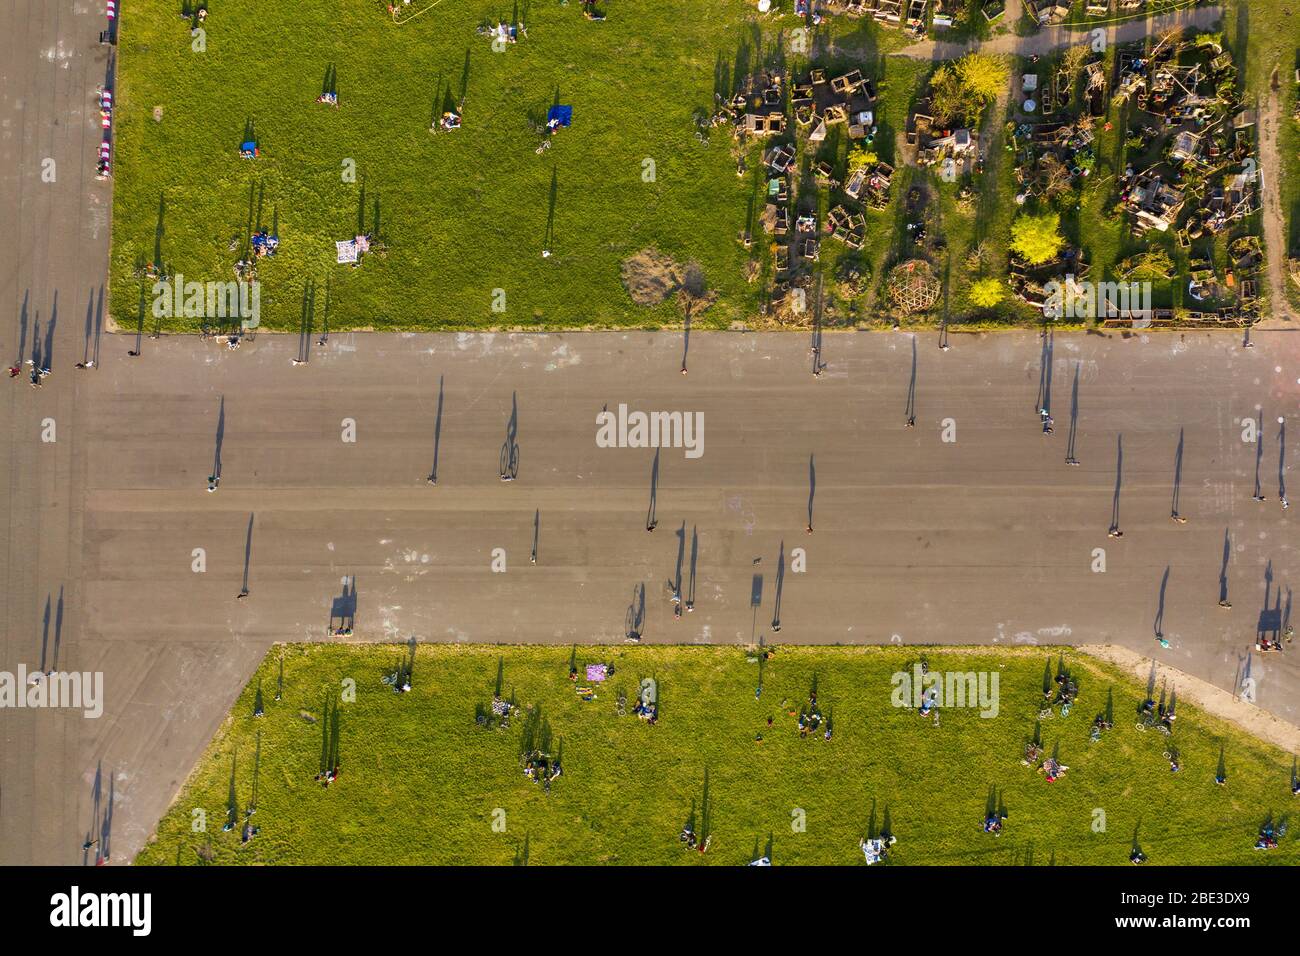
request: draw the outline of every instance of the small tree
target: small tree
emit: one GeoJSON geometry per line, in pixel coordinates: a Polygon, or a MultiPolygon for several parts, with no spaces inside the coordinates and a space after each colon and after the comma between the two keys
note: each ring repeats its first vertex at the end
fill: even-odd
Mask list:
{"type": "Polygon", "coordinates": [[[878,154],[871,147],[864,144],[856,144],[850,147],[847,157],[847,164],[850,171],[873,165],[879,161],[878,154]]]}
{"type": "Polygon", "coordinates": [[[994,101],[999,95],[1007,90],[1010,79],[1010,64],[1006,57],[994,54],[976,53],[969,53],[956,62],[956,70],[965,91],[972,97],[980,101],[981,108],[984,104],[994,101]]]}
{"type": "Polygon", "coordinates": [[[1012,224],[1011,250],[1032,266],[1048,262],[1055,258],[1066,241],[1059,231],[1060,221],[1059,213],[1048,211],[1036,215],[1028,213],[1020,215],[1012,224]]]}
{"type": "Polygon", "coordinates": [[[1006,297],[1006,288],[1003,282],[995,277],[987,277],[974,281],[970,288],[969,297],[972,304],[980,308],[992,308],[999,304],[1006,297]]]}
{"type": "Polygon", "coordinates": [[[931,77],[931,107],[937,118],[945,120],[959,118],[969,123],[976,122],[986,106],[1007,90],[1010,79],[1010,65],[1006,57],[992,54],[970,53],[954,63],[940,66],[931,77]]]}

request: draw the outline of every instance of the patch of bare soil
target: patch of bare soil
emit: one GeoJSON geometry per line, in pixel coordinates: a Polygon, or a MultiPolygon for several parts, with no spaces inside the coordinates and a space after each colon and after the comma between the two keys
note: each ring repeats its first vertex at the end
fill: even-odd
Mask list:
{"type": "Polygon", "coordinates": [[[1189,700],[1204,710],[1234,724],[1255,736],[1293,753],[1300,751],[1300,729],[1219,687],[1171,667],[1161,664],[1128,649],[1113,645],[1080,645],[1075,649],[1116,665],[1129,672],[1145,684],[1149,678],[1154,663],[1157,680],[1166,678],[1177,687],[1180,700],[1189,700]]]}
{"type": "Polygon", "coordinates": [[[649,306],[660,304],[682,288],[687,277],[687,270],[669,256],[655,249],[645,249],[623,260],[621,271],[622,283],[635,304],[649,306]]]}

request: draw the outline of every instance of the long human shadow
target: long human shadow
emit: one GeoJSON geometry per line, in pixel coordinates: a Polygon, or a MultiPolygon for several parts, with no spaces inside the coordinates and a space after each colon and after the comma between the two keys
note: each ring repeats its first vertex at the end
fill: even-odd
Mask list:
{"type": "Polygon", "coordinates": [[[1185,430],[1180,426],[1179,440],[1176,449],[1174,463],[1174,477],[1171,502],[1171,517],[1176,520],[1181,520],[1180,507],[1180,498],[1181,480],[1184,450],[1185,430]]]}
{"type": "Polygon", "coordinates": [[[1262,410],[1257,420],[1256,437],[1256,456],[1255,463],[1254,498],[1258,501],[1264,501],[1261,480],[1261,468],[1263,456],[1263,415],[1262,410]]]}
{"type": "Polygon", "coordinates": [[[440,440],[444,403],[444,376],[440,375],[437,410],[435,419],[434,442],[432,469],[428,479],[430,484],[437,484],[440,447],[440,440]]]}
{"type": "Polygon", "coordinates": [[[1054,332],[1051,328],[1047,328],[1041,333],[1042,345],[1040,356],[1040,378],[1036,411],[1044,417],[1050,416],[1054,342],[1054,332]]]}
{"type": "Polygon", "coordinates": [[[535,509],[532,547],[530,557],[531,563],[536,564],[538,559],[539,551],[540,521],[540,509],[535,509]]]}
{"type": "Polygon", "coordinates": [[[655,455],[652,463],[650,489],[649,501],[646,519],[646,531],[653,531],[657,525],[657,489],[659,473],[660,450],[656,449],[655,455]]]}
{"type": "Polygon", "coordinates": [[[95,306],[95,290],[92,288],[88,297],[83,335],[83,356],[82,361],[83,365],[91,361],[91,351],[94,332],[95,306]]]}
{"type": "Polygon", "coordinates": [[[1158,607],[1153,626],[1154,636],[1158,639],[1163,639],[1164,635],[1163,630],[1163,619],[1165,608],[1166,594],[1171,568],[1167,565],[1162,578],[1159,590],[1158,607]]]}
{"type": "Polygon", "coordinates": [[[519,447],[517,442],[518,426],[518,415],[517,392],[512,392],[512,412],[507,424],[506,437],[501,450],[499,460],[499,477],[504,481],[513,481],[518,477],[519,463],[519,447]]]}
{"type": "Polygon", "coordinates": [[[774,606],[774,612],[771,626],[774,633],[779,633],[781,629],[780,615],[785,571],[785,563],[784,544],[783,539],[780,543],[776,571],[774,606]]]}
{"type": "Polygon", "coordinates": [[[61,636],[64,613],[64,587],[61,586],[56,604],[55,615],[53,647],[50,664],[51,670],[58,671],[61,643],[61,636]]]}
{"type": "Polygon", "coordinates": [[[52,598],[48,593],[42,620],[42,633],[41,646],[40,669],[42,673],[47,673],[53,668],[48,666],[49,656],[49,644],[52,609],[52,598]]]}
{"type": "Polygon", "coordinates": [[[30,352],[27,358],[28,363],[38,370],[41,366],[41,356],[40,351],[41,349],[40,314],[38,309],[33,317],[32,340],[30,352]]]}
{"type": "Polygon", "coordinates": [[[30,290],[24,292],[23,300],[19,312],[19,330],[18,347],[15,355],[14,366],[21,366],[26,356],[26,344],[29,320],[28,314],[29,308],[30,290]]]}
{"type": "Polygon", "coordinates": [[[822,367],[822,361],[821,356],[822,352],[823,336],[819,312],[815,310],[814,313],[810,344],[810,353],[812,360],[812,371],[814,375],[818,375],[822,367]]]}
{"type": "Polygon", "coordinates": [[[142,350],[147,303],[145,286],[142,282],[140,289],[135,335],[134,349],[127,351],[129,355],[137,357],[142,354],[142,350]]]}
{"type": "Polygon", "coordinates": [[[255,751],[250,801],[245,815],[250,815],[256,812],[259,795],[260,764],[261,758],[261,730],[259,729],[256,736],[255,751]]]}
{"type": "Polygon", "coordinates": [[[1076,445],[1079,405],[1080,362],[1076,362],[1071,395],[1071,406],[1066,455],[1066,464],[1078,464],[1076,445]]]}
{"type": "Polygon", "coordinates": [[[905,413],[907,427],[915,425],[915,396],[917,377],[917,347],[916,338],[913,334],[911,345],[911,366],[905,413]]]}
{"type": "Polygon", "coordinates": [[[1278,489],[1279,497],[1284,503],[1286,500],[1285,467],[1286,459],[1286,424],[1284,418],[1279,425],[1278,439],[1279,443],[1278,474],[1278,489]]]}
{"type": "Polygon", "coordinates": [[[822,280],[819,273],[816,287],[813,314],[812,353],[812,371],[815,377],[819,377],[827,366],[827,362],[823,359],[824,351],[823,322],[824,304],[822,280]]]}
{"type": "Polygon", "coordinates": [[[329,630],[333,633],[336,629],[335,621],[339,622],[338,629],[350,630],[354,627],[358,601],[356,577],[352,575],[344,579],[342,594],[332,599],[329,623],[329,630]]]}
{"type": "Polygon", "coordinates": [[[692,319],[692,309],[689,300],[684,308],[683,341],[683,348],[680,371],[682,375],[686,375],[688,371],[688,359],[692,319]]]}
{"type": "Polygon", "coordinates": [[[1274,580],[1272,561],[1268,560],[1265,571],[1265,588],[1262,606],[1257,625],[1257,641],[1269,635],[1274,641],[1280,637],[1281,627],[1281,588],[1278,589],[1276,607],[1273,602],[1272,584],[1274,580]]]}
{"type": "Polygon", "coordinates": [[[548,208],[547,216],[543,239],[543,255],[548,256],[553,252],[555,240],[555,219],[558,191],[558,168],[553,168],[552,176],[549,189],[548,208]]]}
{"type": "Polygon", "coordinates": [[[100,841],[100,851],[102,858],[106,861],[111,859],[112,850],[111,845],[115,798],[115,780],[111,771],[108,777],[108,793],[104,805],[99,837],[100,841]]]}
{"type": "Polygon", "coordinates": [[[246,534],[243,574],[241,590],[241,596],[247,596],[249,593],[249,579],[251,559],[251,550],[253,535],[255,513],[250,513],[246,534]]]}
{"type": "Polygon", "coordinates": [[[1109,531],[1110,535],[1118,537],[1121,533],[1119,526],[1121,493],[1122,489],[1123,463],[1123,457],[1122,434],[1117,436],[1117,452],[1116,479],[1113,497],[1111,523],[1109,531]]]}
{"type": "Polygon", "coordinates": [[[634,587],[632,600],[625,614],[625,636],[627,640],[638,641],[642,638],[645,619],[645,586],[643,582],[634,587]]]}
{"type": "Polygon", "coordinates": [[[815,455],[810,454],[809,461],[809,492],[807,504],[807,525],[806,530],[809,534],[813,533],[814,527],[813,522],[816,487],[815,455]]]}
{"type": "Polygon", "coordinates": [[[1229,598],[1229,590],[1228,567],[1231,554],[1231,543],[1229,529],[1225,527],[1223,543],[1221,567],[1219,577],[1219,606],[1230,607],[1229,598]]]}
{"type": "Polygon", "coordinates": [[[329,324],[331,304],[331,287],[330,276],[327,274],[325,283],[324,300],[322,314],[322,332],[317,344],[322,347],[327,344],[330,328],[329,324]]]}
{"type": "Polygon", "coordinates": [[[689,611],[693,609],[695,599],[698,551],[698,536],[697,529],[693,525],[689,569],[689,575],[686,602],[686,609],[689,611]]]}
{"type": "Polygon", "coordinates": [[[107,839],[111,834],[112,797],[110,792],[106,809],[105,802],[103,769],[101,760],[97,765],[90,792],[91,812],[91,819],[82,848],[84,865],[90,865],[89,851],[95,849],[95,863],[108,859],[107,839]]]}
{"type": "Polygon", "coordinates": [[[95,320],[93,337],[92,358],[97,368],[100,360],[100,347],[102,338],[105,301],[105,286],[102,282],[99,287],[96,302],[95,320]]]}
{"type": "Polygon", "coordinates": [[[305,363],[310,360],[311,348],[311,339],[314,327],[315,297],[315,279],[310,279],[304,285],[301,305],[298,350],[297,358],[300,363],[305,363]]]}
{"type": "Polygon", "coordinates": [[[165,233],[165,224],[166,204],[165,195],[160,193],[156,228],[155,232],[154,255],[153,264],[156,272],[160,275],[164,273],[162,258],[162,243],[165,233]]]}
{"type": "Polygon", "coordinates": [[[54,337],[58,318],[58,295],[57,290],[54,294],[50,317],[45,327],[43,343],[41,349],[40,360],[37,364],[41,371],[48,371],[52,369],[54,337]]]}
{"type": "Polygon", "coordinates": [[[459,105],[463,105],[467,96],[471,70],[471,48],[467,47],[465,53],[461,78],[460,89],[459,105]]]}
{"type": "Polygon", "coordinates": [[[214,450],[214,458],[212,474],[213,478],[220,479],[222,471],[222,451],[226,422],[226,417],[224,407],[224,395],[220,400],[218,421],[215,435],[214,450]]]}
{"type": "Polygon", "coordinates": [[[674,534],[678,540],[678,545],[674,575],[666,583],[675,603],[680,603],[682,596],[683,574],[683,568],[685,557],[685,520],[674,534]]]}

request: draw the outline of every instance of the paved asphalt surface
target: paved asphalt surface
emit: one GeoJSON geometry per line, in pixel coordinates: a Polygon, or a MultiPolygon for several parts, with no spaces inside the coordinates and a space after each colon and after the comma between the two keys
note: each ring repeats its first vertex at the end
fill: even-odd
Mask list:
{"type": "Polygon", "coordinates": [[[54,373],[38,391],[21,378],[0,386],[0,475],[1,672],[26,667],[105,673],[107,703],[101,719],[55,710],[0,710],[0,863],[80,863],[91,832],[123,863],[139,849],[265,650],[275,641],[327,640],[332,614],[355,616],[354,640],[622,642],[633,625],[647,642],[959,643],[1120,643],[1227,688],[1253,676],[1261,706],[1297,723],[1297,655],[1251,653],[1262,611],[1279,627],[1300,577],[1300,510],[1282,510],[1278,482],[1293,480],[1300,438],[1300,334],[1257,332],[1253,349],[1227,334],[956,336],[945,353],[933,335],[848,334],[825,337],[826,372],[815,379],[806,335],[693,334],[682,377],[683,337],[674,334],[472,335],[333,335],[298,367],[295,337],[262,335],[235,351],[191,338],[147,339],[134,359],[135,336],[95,335],[107,248],[108,188],[91,175],[99,134],[92,98],[107,64],[98,6],[14,0],[0,10],[0,217],[15,225],[0,281],[0,349],[13,356],[48,349],[54,373]],[[597,413],[625,402],[631,410],[703,413],[704,455],[691,459],[679,448],[654,449],[597,447],[597,413]],[[694,610],[674,620],[670,581],[679,575],[687,598],[694,563],[694,610]],[[517,446],[517,480],[500,481],[502,443],[517,446]],[[1262,441],[1243,441],[1243,419],[1262,420],[1262,441]],[[1229,609],[1218,607],[1226,538],[1229,609]],[[40,160],[55,157],[57,182],[41,182],[40,160]],[[1044,435],[1037,408],[1048,404],[1056,432],[1044,435]],[[72,363],[99,352],[99,368],[77,372],[72,363]],[[1170,519],[1176,479],[1185,524],[1170,519]],[[645,531],[653,484],[657,531],[645,531]],[[494,549],[504,549],[505,572],[493,571],[494,549]],[[1108,537],[1117,502],[1122,537],[1108,537]],[[1065,465],[1073,424],[1076,468],[1065,465]],[[915,427],[905,427],[913,390],[915,427]]]}

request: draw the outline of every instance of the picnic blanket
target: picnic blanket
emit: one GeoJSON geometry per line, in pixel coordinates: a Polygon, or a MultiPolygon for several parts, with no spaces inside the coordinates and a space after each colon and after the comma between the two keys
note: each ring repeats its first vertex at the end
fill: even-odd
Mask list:
{"type": "Polygon", "coordinates": [[[337,259],[337,263],[357,263],[359,260],[359,252],[356,240],[336,241],[337,259]]]}
{"type": "Polygon", "coordinates": [[[590,664],[586,666],[586,680],[594,682],[602,682],[606,679],[608,671],[607,665],[603,664],[590,664]]]}

